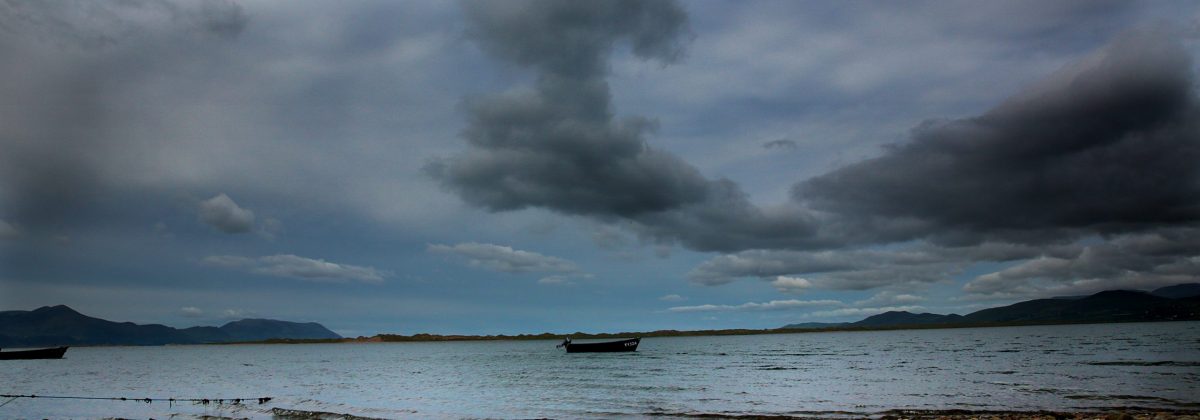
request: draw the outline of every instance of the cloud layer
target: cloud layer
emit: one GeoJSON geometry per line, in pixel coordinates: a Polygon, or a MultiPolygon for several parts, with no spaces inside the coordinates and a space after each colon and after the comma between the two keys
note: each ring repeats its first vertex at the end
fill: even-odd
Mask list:
{"type": "Polygon", "coordinates": [[[280,254],[253,258],[226,255],[206,257],[203,261],[206,265],[223,268],[240,270],[255,274],[290,278],[313,281],[328,281],[337,282],[356,281],[366,283],[382,283],[390,273],[370,267],[329,262],[322,259],[312,259],[289,254],[280,254]]]}
{"type": "Polygon", "coordinates": [[[704,312],[727,311],[763,311],[782,310],[828,306],[840,306],[844,304],[836,300],[799,300],[792,299],[788,300],[775,300],[761,303],[755,302],[750,302],[738,305],[717,305],[709,304],[690,306],[680,306],[668,308],[669,312],[704,312]]]}
{"type": "Polygon", "coordinates": [[[494,271],[509,273],[543,273],[564,275],[565,274],[579,274],[579,268],[573,263],[564,259],[528,251],[519,250],[506,246],[471,242],[452,245],[435,244],[427,246],[430,252],[455,255],[466,259],[470,265],[494,271]]]}

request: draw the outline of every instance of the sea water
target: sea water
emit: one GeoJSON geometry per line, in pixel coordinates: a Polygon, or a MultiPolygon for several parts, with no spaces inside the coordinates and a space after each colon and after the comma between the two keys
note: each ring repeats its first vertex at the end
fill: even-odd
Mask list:
{"type": "Polygon", "coordinates": [[[128,417],[147,418],[212,416],[270,418],[275,408],[386,418],[569,418],[707,414],[866,415],[892,409],[1071,410],[1111,407],[1199,408],[1200,397],[1200,322],[1178,322],[954,329],[841,332],[740,336],[645,338],[635,354],[567,354],[555,347],[556,341],[508,341],[271,345],[224,345],[70,348],[64,360],[0,361],[0,394],[144,398],[273,398],[268,403],[208,404],[92,400],[16,399],[0,408],[0,418],[128,417]]]}

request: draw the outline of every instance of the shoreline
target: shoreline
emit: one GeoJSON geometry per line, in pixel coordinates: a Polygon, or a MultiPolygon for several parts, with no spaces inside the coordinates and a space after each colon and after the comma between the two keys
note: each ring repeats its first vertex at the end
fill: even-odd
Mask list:
{"type": "MultiPolygon", "coordinates": [[[[1167,409],[1136,407],[1098,407],[1078,410],[976,410],[954,409],[894,409],[870,413],[842,412],[835,411],[801,412],[782,414],[679,413],[655,412],[627,415],[657,418],[706,419],[751,419],[774,420],[796,419],[809,420],[947,420],[1016,420],[1020,419],[1051,420],[1200,420],[1200,410],[1167,409]]],[[[275,419],[302,420],[335,418],[349,420],[381,420],[385,418],[367,417],[341,413],[290,409],[275,407],[270,410],[275,419]]]]}
{"type": "MultiPolygon", "coordinates": [[[[505,335],[472,335],[416,333],[412,335],[390,334],[377,334],[373,336],[348,337],[333,339],[274,339],[250,341],[199,343],[175,343],[146,345],[130,344],[66,344],[71,348],[98,347],[142,347],[208,345],[313,344],[395,343],[416,342],[510,341],[539,341],[561,340],[566,337],[578,340],[589,340],[633,338],[737,336],[845,332],[861,332],[989,328],[1040,326],[1095,325],[1114,324],[1150,324],[1188,322],[1200,322],[1196,320],[1168,320],[1164,321],[1075,322],[1023,322],[976,324],[943,324],[899,325],[875,327],[786,328],[766,329],[675,330],[660,330],[643,332],[591,333],[578,332],[505,335]]],[[[7,349],[43,348],[51,345],[29,347],[23,346],[3,347],[7,349]]]]}
{"type": "Polygon", "coordinates": [[[578,332],[561,334],[555,333],[504,335],[470,335],[417,333],[412,335],[384,334],[336,339],[275,339],[241,342],[215,343],[206,343],[212,345],[264,344],[317,344],[362,343],[427,342],[474,341],[519,341],[560,340],[566,337],[582,340],[632,338],[738,336],[754,335],[799,334],[833,332],[856,332],[990,328],[1038,326],[1122,324],[1192,322],[1198,322],[1194,320],[1172,320],[1168,321],[1081,322],[1020,322],[965,324],[925,324],[870,327],[788,328],[764,329],[675,330],[660,330],[644,332],[592,333],[578,332]]]}
{"type": "Polygon", "coordinates": [[[983,410],[890,410],[879,413],[883,415],[873,418],[885,420],[926,419],[944,419],[948,420],[971,419],[1003,420],[1024,419],[1053,420],[1075,419],[1079,420],[1090,419],[1117,420],[1167,420],[1171,419],[1186,420],[1195,420],[1200,419],[1200,411],[1122,407],[1115,407],[1111,409],[1092,409],[1077,411],[1052,411],[1048,410],[1030,411],[983,410]]]}

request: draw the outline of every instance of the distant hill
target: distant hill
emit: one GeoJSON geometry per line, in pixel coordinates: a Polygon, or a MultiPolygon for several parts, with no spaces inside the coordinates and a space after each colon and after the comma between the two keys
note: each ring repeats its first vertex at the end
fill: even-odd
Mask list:
{"type": "Polygon", "coordinates": [[[921,325],[960,322],[963,317],[955,314],[944,315],[925,313],[916,314],[905,311],[891,311],[872,316],[848,325],[870,327],[900,325],[921,325]]]}
{"type": "Polygon", "coordinates": [[[1187,319],[1200,319],[1200,304],[1195,300],[1165,298],[1138,291],[1116,290],[1101,292],[1082,299],[1074,300],[1042,299],[1027,301],[1003,307],[987,309],[975,312],[964,317],[964,321],[973,323],[996,322],[1112,322],[1151,321],[1187,319]]]}
{"type": "Polygon", "coordinates": [[[807,322],[805,323],[798,323],[785,325],[782,329],[813,329],[832,328],[843,327],[850,324],[848,323],[836,323],[814,322],[807,322]]]}
{"type": "Polygon", "coordinates": [[[949,325],[957,326],[1016,324],[1092,323],[1191,320],[1200,320],[1200,284],[1192,283],[1161,288],[1150,292],[1123,290],[1104,291],[1087,296],[1029,300],[1006,306],[981,310],[962,316],[954,314],[946,315],[924,313],[916,314],[904,311],[893,311],[872,316],[856,322],[836,324],[810,323],[785,325],[785,329],[808,328],[866,328],[949,325]]]}
{"type": "Polygon", "coordinates": [[[1200,297],[1200,283],[1189,283],[1185,284],[1164,287],[1151,291],[1150,294],[1161,297],[1176,299],[1196,297],[1200,297]]]}
{"type": "Polygon", "coordinates": [[[340,338],[337,334],[316,323],[300,323],[262,319],[247,319],[228,323],[220,327],[196,327],[178,329],[158,324],[141,325],[128,322],[114,322],[84,315],[64,305],[43,307],[30,311],[0,311],[0,347],[50,346],[57,345],[151,345],[216,343],[265,340],[270,339],[317,339],[340,338]]]}
{"type": "Polygon", "coordinates": [[[299,323],[265,319],[245,319],[224,324],[220,329],[234,341],[257,341],[269,339],[324,339],[341,338],[341,336],[327,329],[320,324],[314,322],[304,323],[299,323]]]}

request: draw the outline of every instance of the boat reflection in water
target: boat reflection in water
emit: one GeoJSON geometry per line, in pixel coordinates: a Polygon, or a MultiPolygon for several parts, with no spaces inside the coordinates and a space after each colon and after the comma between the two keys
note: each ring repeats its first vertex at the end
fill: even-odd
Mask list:
{"type": "Polygon", "coordinates": [[[640,342],[640,337],[632,339],[606,342],[588,343],[572,343],[569,337],[556,347],[565,348],[567,353],[598,352],[631,352],[636,350],[640,342]]]}
{"type": "Polygon", "coordinates": [[[0,351],[0,360],[19,360],[42,359],[61,359],[68,348],[66,345],[62,347],[43,349],[15,351],[0,351]]]}

